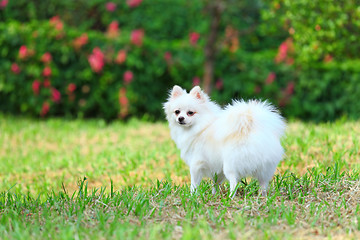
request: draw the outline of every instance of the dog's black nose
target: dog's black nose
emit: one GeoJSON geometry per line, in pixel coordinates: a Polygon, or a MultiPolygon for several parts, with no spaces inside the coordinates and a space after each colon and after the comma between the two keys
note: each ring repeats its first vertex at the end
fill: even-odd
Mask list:
{"type": "Polygon", "coordinates": [[[184,117],[179,117],[178,119],[181,124],[185,119],[184,117]]]}

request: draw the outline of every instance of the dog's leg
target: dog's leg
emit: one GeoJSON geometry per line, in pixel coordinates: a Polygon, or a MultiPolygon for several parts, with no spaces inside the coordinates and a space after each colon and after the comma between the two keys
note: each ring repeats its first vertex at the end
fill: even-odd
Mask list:
{"type": "Polygon", "coordinates": [[[259,171],[259,172],[256,177],[258,179],[260,187],[260,192],[263,197],[266,197],[267,193],[268,185],[272,178],[276,168],[276,165],[272,165],[274,166],[267,166],[266,170],[259,171]]]}
{"type": "Polygon", "coordinates": [[[264,197],[266,197],[267,193],[268,182],[260,181],[260,187],[261,195],[264,197]]]}
{"type": "Polygon", "coordinates": [[[195,192],[197,187],[199,186],[202,179],[202,175],[200,170],[195,168],[191,168],[190,170],[191,178],[191,193],[194,193],[195,192]]]}
{"type": "MultiPolygon", "coordinates": [[[[238,181],[238,176],[234,170],[234,167],[230,164],[228,164],[232,162],[233,161],[226,161],[228,162],[224,162],[224,166],[223,171],[226,178],[229,181],[230,185],[230,197],[233,199],[236,193],[236,189],[238,181]]],[[[226,159],[230,159],[232,158],[226,157],[223,158],[226,159]]]]}
{"type": "Polygon", "coordinates": [[[238,182],[235,176],[231,176],[227,179],[229,179],[230,187],[230,198],[234,198],[236,194],[236,187],[238,182]]]}
{"type": "Polygon", "coordinates": [[[219,185],[224,181],[225,177],[223,173],[222,172],[218,174],[215,174],[214,178],[213,176],[214,185],[212,189],[212,194],[215,195],[217,191],[218,188],[219,190],[219,185]]]}

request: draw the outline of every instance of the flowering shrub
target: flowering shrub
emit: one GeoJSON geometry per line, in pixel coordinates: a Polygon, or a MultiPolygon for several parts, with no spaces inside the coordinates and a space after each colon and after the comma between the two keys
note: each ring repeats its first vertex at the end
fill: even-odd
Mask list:
{"type": "MultiPolygon", "coordinates": [[[[63,1],[49,0],[37,5],[36,10],[30,1],[20,0],[14,1],[0,0],[0,111],[26,114],[34,116],[101,117],[107,120],[132,116],[163,119],[161,104],[167,97],[167,90],[175,84],[181,85],[188,89],[195,85],[199,85],[203,76],[204,50],[210,21],[202,15],[205,1],[173,0],[170,8],[166,0],[143,1],[139,0],[128,0],[121,3],[95,0],[63,1]],[[68,13],[73,8],[76,14],[68,13]]],[[[222,104],[228,103],[232,98],[260,98],[267,99],[279,106],[286,116],[318,120],[334,119],[343,115],[358,117],[360,107],[355,100],[359,94],[360,63],[350,50],[357,49],[358,45],[335,44],[337,38],[330,38],[331,42],[327,47],[319,39],[301,38],[309,29],[300,22],[293,24],[297,16],[305,18],[303,14],[286,16],[293,6],[305,4],[307,0],[291,5],[289,1],[279,0],[265,4],[262,10],[262,24],[257,23],[261,4],[253,4],[252,0],[239,3],[244,9],[229,9],[228,15],[222,16],[225,22],[228,18],[237,19],[232,24],[220,26],[222,33],[218,40],[218,51],[216,55],[215,78],[213,85],[212,98],[222,104]]],[[[332,34],[325,23],[316,23],[312,29],[316,37],[332,34]]],[[[335,24],[346,23],[345,18],[335,24]]]]}
{"type": "MultiPolygon", "coordinates": [[[[160,117],[162,113],[161,102],[166,98],[167,90],[172,86],[170,70],[175,63],[171,67],[163,57],[168,50],[174,53],[188,51],[191,56],[198,50],[186,43],[182,49],[171,49],[171,46],[164,44],[161,48],[145,36],[143,30],[135,30],[131,32],[122,32],[120,37],[109,39],[107,34],[90,31],[84,33],[63,24],[58,29],[54,24],[58,24],[62,20],[57,17],[42,25],[37,22],[25,24],[14,22],[0,24],[0,43],[7,55],[2,57],[0,77],[0,101],[8,103],[0,106],[0,111],[20,112],[43,117],[51,115],[102,117],[106,119],[123,118],[131,115],[142,116],[146,115],[160,117]],[[21,40],[14,44],[13,38],[21,40]]],[[[180,67],[184,64],[181,59],[175,64],[180,67]]],[[[194,62],[195,69],[201,62],[194,62]]]]}

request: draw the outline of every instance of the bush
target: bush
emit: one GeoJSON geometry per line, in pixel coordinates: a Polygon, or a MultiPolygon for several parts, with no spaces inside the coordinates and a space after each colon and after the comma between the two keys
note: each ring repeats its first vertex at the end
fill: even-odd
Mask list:
{"type": "Polygon", "coordinates": [[[19,113],[26,113],[32,115],[56,115],[94,117],[101,117],[107,119],[116,118],[119,114],[123,116],[148,112],[155,116],[161,111],[158,106],[166,94],[163,89],[169,89],[167,66],[163,56],[167,46],[152,42],[145,37],[141,47],[132,44],[130,40],[130,33],[122,32],[120,38],[110,39],[102,34],[90,31],[85,34],[74,29],[67,27],[59,31],[50,23],[42,23],[36,22],[25,24],[13,22],[0,25],[0,33],[1,55],[4,60],[0,64],[0,101],[7,103],[0,105],[1,111],[19,113]],[[120,49],[125,52],[126,60],[115,60],[120,49]],[[82,47],[77,47],[75,41],[78,41],[82,35],[85,39],[82,47]],[[94,67],[91,67],[90,58],[98,54],[104,57],[94,57],[94,67]],[[51,60],[44,62],[44,53],[49,53],[51,60]],[[123,105],[121,112],[119,103],[123,105]],[[19,71],[13,67],[18,66],[19,71]]]}
{"type": "MultiPolygon", "coordinates": [[[[161,103],[167,98],[167,90],[176,84],[189,88],[199,83],[203,75],[204,55],[203,51],[210,22],[210,17],[206,10],[207,1],[197,1],[173,0],[170,8],[167,0],[142,1],[129,0],[109,7],[108,2],[100,0],[78,1],[19,1],[9,1],[5,8],[0,8],[0,58],[0,103],[0,111],[26,114],[34,116],[100,117],[108,120],[132,116],[159,119],[163,118],[161,103]]],[[[351,3],[347,3],[343,13],[338,8],[338,3],[332,3],[329,11],[324,4],[310,6],[311,12],[303,9],[297,14],[292,14],[296,9],[308,4],[307,0],[292,3],[288,1],[271,1],[267,3],[259,1],[228,1],[220,24],[212,98],[222,104],[228,103],[233,98],[258,98],[267,99],[279,106],[286,116],[319,121],[338,118],[343,115],[353,118],[359,118],[357,99],[359,92],[359,59],[351,52],[360,46],[355,42],[350,46],[346,46],[346,39],[336,42],[342,36],[352,38],[350,32],[342,29],[340,36],[332,33],[341,26],[358,26],[357,21],[345,17],[352,13],[351,3]],[[318,7],[325,17],[316,17],[313,13],[318,7]],[[339,16],[340,20],[327,20],[332,14],[339,16]],[[315,50],[311,48],[314,43],[322,43],[315,50]]]]}

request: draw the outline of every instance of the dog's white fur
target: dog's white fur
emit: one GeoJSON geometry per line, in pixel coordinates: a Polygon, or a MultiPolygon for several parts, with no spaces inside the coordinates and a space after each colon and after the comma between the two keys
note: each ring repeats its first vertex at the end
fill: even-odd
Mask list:
{"type": "Polygon", "coordinates": [[[230,196],[234,196],[237,183],[244,177],[253,177],[258,179],[263,195],[266,195],[268,184],[284,154],[280,139],[284,133],[286,125],[276,108],[267,102],[255,101],[235,101],[223,109],[209,99],[207,95],[197,85],[188,93],[179,86],[174,86],[166,103],[164,103],[164,108],[169,125],[172,138],[181,152],[181,156],[190,167],[191,181],[191,192],[195,190],[200,183],[203,177],[210,177],[216,182],[212,192],[215,193],[218,185],[222,183],[225,178],[230,182],[230,196]]]}

